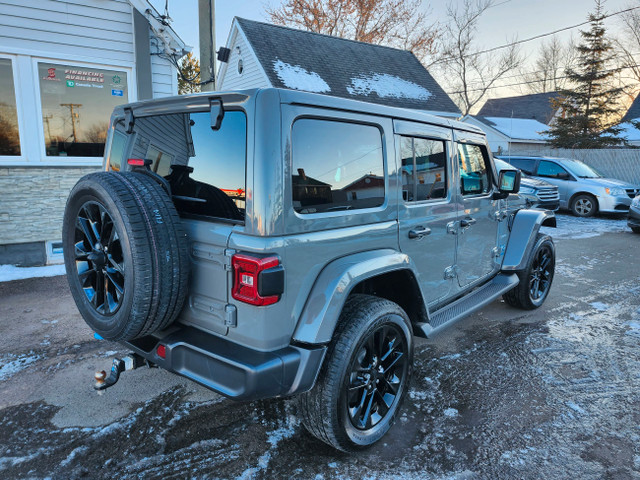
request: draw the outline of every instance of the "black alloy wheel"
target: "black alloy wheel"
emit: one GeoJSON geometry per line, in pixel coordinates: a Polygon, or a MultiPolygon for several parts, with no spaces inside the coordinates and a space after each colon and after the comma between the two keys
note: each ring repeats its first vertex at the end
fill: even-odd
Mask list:
{"type": "Polygon", "coordinates": [[[536,253],[533,262],[529,278],[529,295],[531,300],[534,304],[542,302],[548,293],[550,288],[553,275],[553,270],[549,269],[553,258],[553,253],[549,244],[543,244],[536,253]]]}
{"type": "Polygon", "coordinates": [[[95,201],[90,201],[81,206],[77,216],[75,226],[75,247],[74,251],[76,268],[82,289],[90,304],[99,315],[108,316],[115,314],[123,303],[125,285],[125,272],[124,259],[120,237],[113,220],[103,205],[95,201]]]}
{"type": "Polygon", "coordinates": [[[360,430],[369,430],[380,423],[398,400],[400,388],[407,374],[406,362],[408,358],[407,351],[407,345],[403,338],[403,334],[395,325],[384,324],[364,339],[353,357],[349,368],[350,372],[346,398],[346,406],[349,418],[353,426],[360,430]]]}

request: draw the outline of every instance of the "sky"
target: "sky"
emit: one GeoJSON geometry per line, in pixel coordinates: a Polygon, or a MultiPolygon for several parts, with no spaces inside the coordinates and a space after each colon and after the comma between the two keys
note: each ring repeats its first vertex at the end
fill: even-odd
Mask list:
{"type": "MultiPolygon", "coordinates": [[[[517,39],[523,39],[587,21],[587,15],[594,5],[593,0],[495,0],[495,6],[486,12],[481,18],[478,34],[478,48],[489,48],[507,43],[517,39]]],[[[279,6],[281,0],[216,0],[216,48],[225,45],[234,15],[267,22],[266,5],[279,6]]],[[[173,21],[172,26],[187,44],[194,47],[194,53],[198,53],[197,0],[169,0],[169,13],[173,21]]],[[[432,21],[444,22],[446,18],[446,8],[450,1],[462,4],[461,0],[434,0],[422,3],[429,6],[432,21]]],[[[631,5],[637,5],[637,0],[606,0],[604,4],[605,10],[610,13],[621,10],[631,5]]],[[[533,58],[542,41],[536,40],[522,45],[522,52],[529,58],[533,58]]],[[[604,21],[609,33],[619,32],[619,17],[613,17],[604,21]]],[[[568,39],[572,34],[578,38],[578,28],[558,34],[560,39],[568,39]]],[[[160,11],[164,10],[164,0],[151,0],[152,4],[160,11]]],[[[508,91],[502,91],[493,96],[503,96],[508,91]]]]}

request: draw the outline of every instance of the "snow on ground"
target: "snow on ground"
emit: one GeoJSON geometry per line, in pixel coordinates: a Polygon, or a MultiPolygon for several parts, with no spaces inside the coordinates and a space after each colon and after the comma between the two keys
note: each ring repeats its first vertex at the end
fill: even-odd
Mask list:
{"type": "Polygon", "coordinates": [[[43,357],[32,352],[28,352],[30,353],[17,356],[10,354],[0,357],[0,381],[4,381],[20,371],[26,369],[31,364],[43,357]]]}
{"type": "Polygon", "coordinates": [[[41,277],[49,277],[63,275],[66,273],[64,265],[55,265],[39,267],[19,267],[12,265],[0,265],[0,282],[4,282],[22,279],[41,277]]]}
{"type": "Polygon", "coordinates": [[[557,228],[542,227],[541,232],[549,235],[556,239],[566,238],[577,239],[581,239],[593,237],[612,232],[620,232],[629,231],[627,224],[626,218],[619,219],[605,218],[581,218],[568,215],[557,215],[557,228]]]}
{"type": "Polygon", "coordinates": [[[300,66],[291,65],[280,60],[273,62],[274,71],[286,87],[293,89],[301,90],[310,92],[323,93],[332,91],[329,86],[317,73],[308,71],[300,66]]]}
{"type": "Polygon", "coordinates": [[[381,98],[401,98],[425,100],[432,96],[429,91],[421,86],[393,75],[383,74],[375,74],[371,76],[364,76],[357,78],[352,78],[351,82],[351,86],[347,86],[347,91],[353,95],[362,95],[366,96],[374,92],[381,98]]]}

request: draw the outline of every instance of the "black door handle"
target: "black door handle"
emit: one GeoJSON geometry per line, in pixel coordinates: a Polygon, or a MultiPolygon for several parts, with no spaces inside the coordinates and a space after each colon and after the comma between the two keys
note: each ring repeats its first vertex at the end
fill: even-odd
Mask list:
{"type": "Polygon", "coordinates": [[[420,226],[413,229],[408,232],[409,239],[418,239],[430,234],[431,233],[431,229],[427,227],[424,227],[420,226]]]}
{"type": "Polygon", "coordinates": [[[462,228],[466,228],[476,223],[477,221],[476,219],[469,217],[462,220],[461,219],[460,225],[462,228]]]}

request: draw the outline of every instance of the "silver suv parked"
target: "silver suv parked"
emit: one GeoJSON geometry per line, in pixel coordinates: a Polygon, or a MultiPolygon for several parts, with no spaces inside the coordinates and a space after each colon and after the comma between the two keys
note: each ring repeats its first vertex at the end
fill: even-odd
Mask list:
{"type": "MultiPolygon", "coordinates": [[[[519,195],[524,198],[526,207],[531,207],[547,209],[555,211],[559,209],[559,196],[558,187],[539,179],[533,178],[522,172],[519,195]]],[[[498,172],[512,167],[510,164],[496,157],[494,161],[498,172]]]]}
{"type": "Polygon", "coordinates": [[[184,376],[238,401],[297,394],[302,422],[313,435],[341,450],[356,450],[373,444],[390,429],[409,388],[415,336],[430,337],[475,310],[503,295],[508,304],[527,310],[539,307],[548,295],[554,274],[555,254],[552,238],[538,233],[541,225],[556,226],[553,212],[538,210],[508,210],[505,199],[519,188],[520,172],[512,168],[497,173],[483,132],[471,126],[422,113],[295,91],[267,89],[174,97],[117,107],[112,116],[105,157],[105,171],[88,175],[79,181],[68,198],[63,227],[65,261],[70,287],[79,311],[99,337],[122,342],[134,352],[125,359],[115,359],[110,376],[96,375],[98,390],[114,384],[123,370],[149,363],[184,376]]]}
{"type": "Polygon", "coordinates": [[[640,187],[616,179],[606,178],[595,169],[578,160],[565,158],[512,156],[499,158],[520,169],[527,174],[541,179],[558,187],[560,196],[560,207],[571,210],[576,216],[585,217],[592,216],[598,212],[615,213],[628,212],[632,200],[640,191],[640,187]]]}

